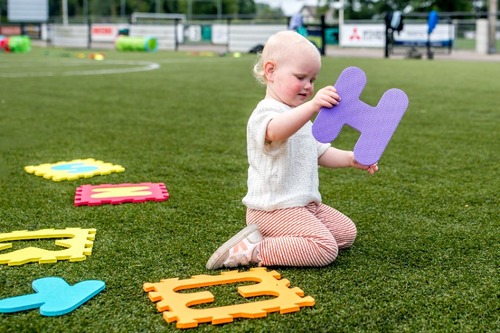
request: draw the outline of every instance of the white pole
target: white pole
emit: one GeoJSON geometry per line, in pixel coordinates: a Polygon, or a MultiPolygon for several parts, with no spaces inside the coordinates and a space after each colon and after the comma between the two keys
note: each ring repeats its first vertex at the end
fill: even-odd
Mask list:
{"type": "Polygon", "coordinates": [[[496,33],[497,11],[498,5],[497,0],[489,0],[489,5],[488,18],[489,24],[488,53],[491,54],[495,54],[496,52],[496,33]]]}
{"type": "Polygon", "coordinates": [[[62,15],[63,25],[68,25],[68,9],[67,0],[62,0],[62,15]]]}
{"type": "Polygon", "coordinates": [[[339,29],[338,38],[339,46],[342,39],[341,40],[343,26],[344,22],[344,0],[340,0],[339,19],[339,29]]]}

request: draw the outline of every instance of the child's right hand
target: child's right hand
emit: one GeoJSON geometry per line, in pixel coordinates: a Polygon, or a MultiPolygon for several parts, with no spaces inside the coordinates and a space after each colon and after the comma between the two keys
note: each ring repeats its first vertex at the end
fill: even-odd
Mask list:
{"type": "Polygon", "coordinates": [[[334,107],[332,106],[338,105],[341,99],[337,92],[336,88],[332,86],[328,86],[319,90],[311,101],[314,105],[318,112],[322,107],[329,108],[334,107]]]}

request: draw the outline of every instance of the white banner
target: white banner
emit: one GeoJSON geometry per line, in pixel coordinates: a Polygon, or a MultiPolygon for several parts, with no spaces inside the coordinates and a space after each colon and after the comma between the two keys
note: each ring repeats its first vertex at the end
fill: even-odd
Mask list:
{"type": "MultiPolygon", "coordinates": [[[[383,48],[385,45],[385,24],[349,24],[342,25],[341,29],[340,46],[345,47],[378,47],[383,48]]],[[[394,39],[397,44],[416,44],[420,45],[425,43],[428,37],[427,32],[428,27],[427,24],[406,24],[400,33],[394,32],[394,39]]],[[[443,24],[438,24],[431,35],[431,41],[434,45],[439,44],[443,45],[452,41],[455,39],[455,30],[453,25],[443,24]]]]}
{"type": "Polygon", "coordinates": [[[224,24],[213,24],[212,27],[212,43],[215,44],[219,44],[226,45],[228,42],[228,25],[224,24]]]}
{"type": "MultiPolygon", "coordinates": [[[[422,24],[420,25],[405,25],[403,30],[399,34],[395,33],[394,36],[394,40],[396,44],[400,44],[409,45],[413,44],[418,45],[426,45],[428,38],[427,29],[428,29],[427,25],[422,24]]],[[[430,36],[430,41],[432,45],[445,46],[455,39],[455,26],[446,24],[438,24],[433,31],[430,36]]]]}
{"type": "Polygon", "coordinates": [[[339,42],[340,46],[345,47],[384,47],[385,43],[385,24],[344,24],[341,28],[340,40],[339,42]]]}
{"type": "Polygon", "coordinates": [[[114,42],[117,37],[119,28],[115,25],[107,24],[93,24],[91,28],[91,35],[92,41],[99,42],[114,42]]]}
{"type": "Polygon", "coordinates": [[[9,0],[7,5],[8,19],[11,22],[47,22],[49,13],[48,0],[9,0]]]}

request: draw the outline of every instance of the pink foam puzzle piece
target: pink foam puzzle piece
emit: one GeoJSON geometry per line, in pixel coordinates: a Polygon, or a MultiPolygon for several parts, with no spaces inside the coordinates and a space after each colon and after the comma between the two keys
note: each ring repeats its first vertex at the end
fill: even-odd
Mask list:
{"type": "Polygon", "coordinates": [[[360,100],[360,96],[367,82],[365,73],[358,67],[348,67],[342,72],[334,86],[341,97],[339,104],[331,108],[322,108],[314,121],[312,129],[314,137],[320,142],[327,143],[332,141],[337,137],[344,125],[348,125],[360,132],[361,134],[353,149],[356,160],[363,165],[371,165],[378,162],[382,155],[408,107],[409,101],[407,95],[401,90],[393,88],[388,90],[384,93],[377,106],[373,107],[360,100]]]}
{"type": "Polygon", "coordinates": [[[83,185],[77,188],[75,196],[74,205],[79,206],[85,205],[92,206],[106,204],[139,203],[149,201],[155,201],[159,202],[169,200],[169,194],[164,183],[152,183],[146,182],[133,184],[132,183],[116,184],[88,185],[83,185]]]}

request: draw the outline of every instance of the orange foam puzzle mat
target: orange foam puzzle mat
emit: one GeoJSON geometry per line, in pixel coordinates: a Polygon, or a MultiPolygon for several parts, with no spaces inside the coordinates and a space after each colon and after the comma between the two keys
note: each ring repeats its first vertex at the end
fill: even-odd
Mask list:
{"type": "Polygon", "coordinates": [[[269,271],[265,268],[261,267],[242,272],[234,271],[223,272],[219,275],[197,275],[185,280],[180,280],[176,278],[162,280],[158,283],[145,283],[143,287],[144,291],[149,292],[150,301],[157,302],[157,310],[163,313],[163,318],[169,323],[176,321],[176,328],[192,328],[197,327],[199,323],[210,322],[215,325],[233,322],[233,318],[257,318],[266,317],[267,313],[276,312],[283,314],[299,311],[301,307],[312,306],[316,303],[313,298],[309,296],[304,297],[303,291],[298,287],[290,288],[290,281],[283,279],[277,271],[269,271]],[[214,295],[209,291],[186,292],[185,290],[227,284],[231,284],[240,282],[256,282],[253,284],[241,286],[237,288],[238,293],[245,298],[240,304],[208,308],[193,308],[191,306],[214,302],[214,295]],[[273,298],[256,301],[252,301],[247,298],[258,296],[274,296],[273,298]]]}

